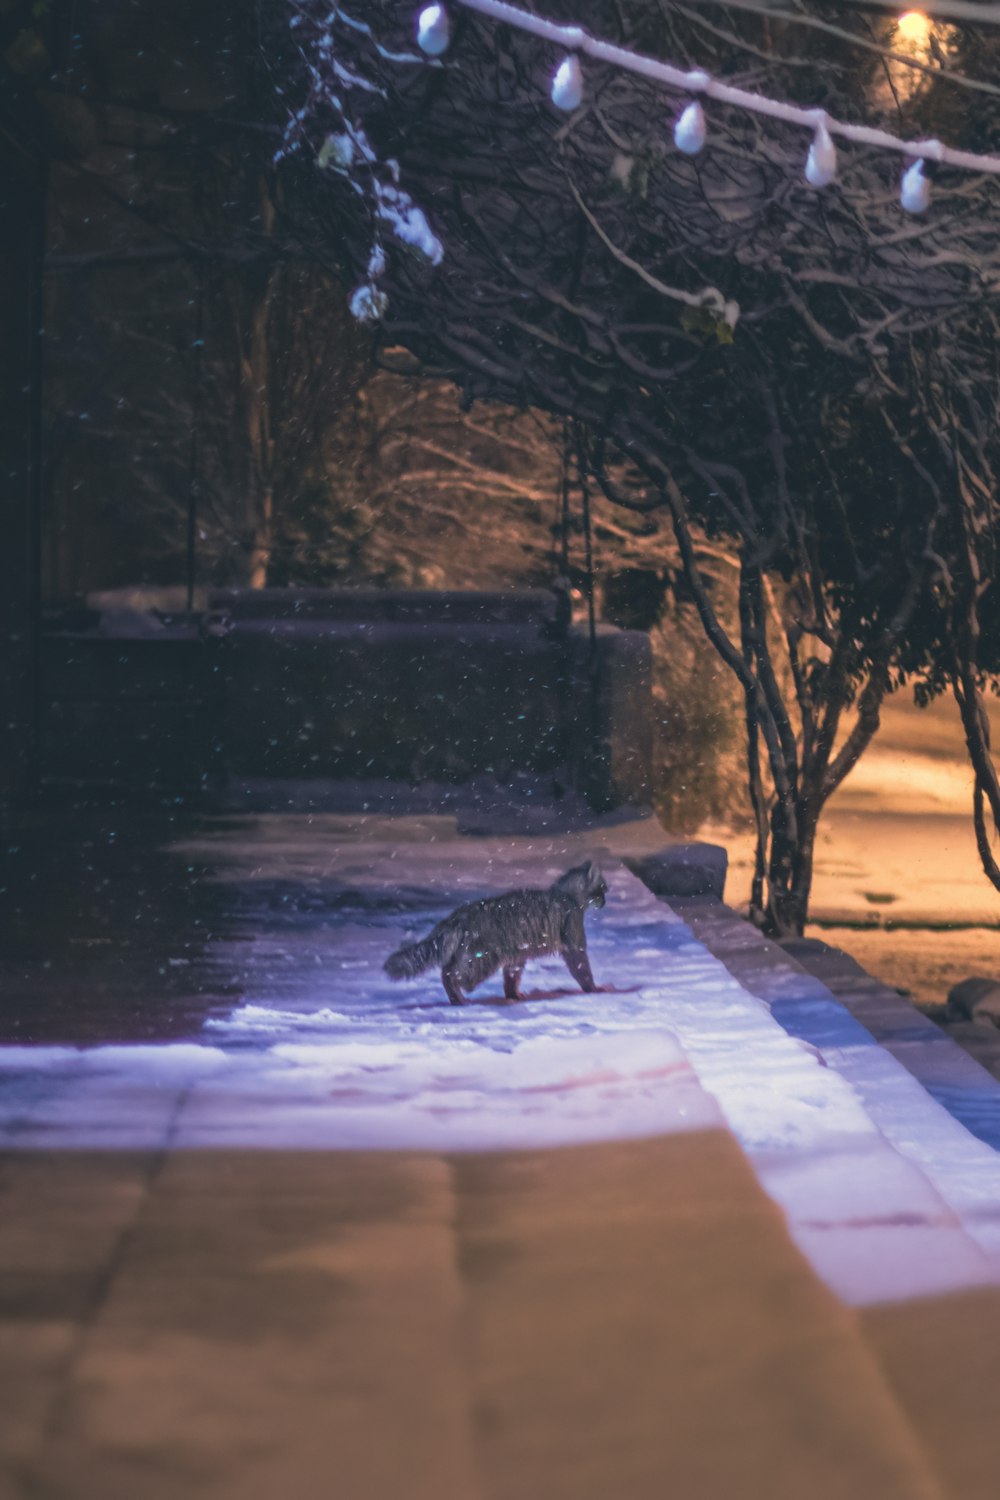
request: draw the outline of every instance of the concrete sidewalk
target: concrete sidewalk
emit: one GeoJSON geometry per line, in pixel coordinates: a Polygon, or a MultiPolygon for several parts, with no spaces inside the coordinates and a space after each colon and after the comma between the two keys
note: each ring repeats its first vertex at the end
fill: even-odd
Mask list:
{"type": "Polygon", "coordinates": [[[4,1157],[0,1251],[6,1288],[0,1346],[4,1496],[94,1500],[255,1497],[446,1500],[606,1500],[607,1496],[766,1500],[908,1500],[996,1491],[949,1488],[911,1417],[924,1410],[886,1377],[914,1341],[943,1347],[918,1313],[878,1324],[878,1347],[808,1268],[730,1137],[722,1131],[556,1151],[447,1158],[418,1154],[176,1152],[157,1156],[26,1153],[4,1157]]]}
{"type": "Polygon", "coordinates": [[[696,934],[616,863],[663,843],[650,822],[576,826],[567,814],[525,809],[520,825],[499,808],[483,816],[375,813],[230,819],[156,844],[150,861],[163,879],[149,906],[131,899],[151,876],[140,842],[95,888],[47,959],[29,925],[5,959],[18,1025],[0,1055],[0,1495],[5,1500],[345,1499],[677,1500],[995,1500],[1000,1454],[991,1408],[1000,1365],[1000,1167],[990,1145],[967,1134],[903,1064],[821,986],[716,903],[686,910],[696,934]],[[460,898],[542,876],[595,852],[612,878],[611,902],[589,927],[602,996],[578,996],[556,962],[527,971],[528,1002],[447,1007],[434,974],[397,990],[379,977],[384,952],[460,898]]]}

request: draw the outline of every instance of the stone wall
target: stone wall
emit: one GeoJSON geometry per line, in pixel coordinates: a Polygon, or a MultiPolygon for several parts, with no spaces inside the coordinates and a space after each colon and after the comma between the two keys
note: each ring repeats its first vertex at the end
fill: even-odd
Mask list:
{"type": "Polygon", "coordinates": [[[645,634],[601,627],[592,646],[587,633],[570,627],[565,598],[547,591],[487,592],[268,590],[212,594],[208,613],[195,620],[151,619],[142,636],[128,634],[128,623],[103,615],[88,629],[49,631],[43,647],[43,774],[49,782],[101,784],[187,793],[235,781],[368,779],[459,782],[487,775],[504,782],[520,772],[540,773],[580,789],[597,808],[645,800],[648,792],[651,711],[649,642],[645,634]]]}

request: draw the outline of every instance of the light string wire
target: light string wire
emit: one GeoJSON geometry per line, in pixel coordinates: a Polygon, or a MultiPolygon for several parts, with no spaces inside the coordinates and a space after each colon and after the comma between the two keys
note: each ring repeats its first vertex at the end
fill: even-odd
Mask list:
{"type": "Polygon", "coordinates": [[[906,141],[880,128],[839,121],[820,108],[808,108],[780,101],[715,80],[702,69],[686,70],[594,37],[581,26],[558,23],[526,11],[503,0],[451,0],[453,4],[534,35],[562,49],[566,54],[579,54],[659,83],[679,92],[704,97],[815,132],[819,128],[852,143],[889,150],[918,161],[927,160],[970,171],[1000,175],[1000,156],[965,151],[945,145],[937,139],[906,141]]]}

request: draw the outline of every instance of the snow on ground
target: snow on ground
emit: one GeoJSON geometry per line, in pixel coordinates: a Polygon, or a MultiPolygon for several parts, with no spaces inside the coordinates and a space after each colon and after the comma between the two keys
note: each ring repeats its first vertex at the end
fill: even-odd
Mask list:
{"type": "MultiPolygon", "coordinates": [[[[889,701],[877,739],[831,800],[820,824],[812,905],[813,919],[843,923],[904,921],[937,925],[958,921],[1000,927],[1000,896],[981,871],[971,822],[972,780],[955,711],[950,702],[939,701],[922,711],[899,697],[889,701]]],[[[716,838],[730,849],[730,878],[726,898],[736,906],[747,897],[752,866],[750,837],[715,829],[716,838]]]]}
{"type": "MultiPolygon", "coordinates": [[[[0,1128],[6,1147],[205,1148],[404,1148],[449,1152],[523,1148],[721,1128],[732,1130],[810,1261],[839,1295],[861,1304],[991,1282],[999,1273],[987,1227],[1000,1210],[1000,1168],[994,1153],[967,1135],[828,997],[819,1047],[792,1034],[705,949],[678,918],[608,854],[609,906],[588,918],[592,964],[603,993],[582,996],[558,959],[528,965],[523,1003],[503,1004],[499,975],[484,984],[466,1008],[448,1006],[436,972],[397,986],[382,974],[383,959],[399,942],[421,934],[458,901],[520,883],[544,883],[597,848],[592,839],[460,837],[451,818],[324,818],[305,836],[302,819],[271,817],[237,823],[218,839],[213,856],[238,918],[210,955],[211,962],[241,977],[242,1003],[209,1018],[192,1042],[158,1046],[0,1048],[0,1128]],[[886,1105],[876,1121],[862,1085],[874,1066],[886,1105]]],[[[627,847],[635,832],[623,828],[604,842],[627,847]]]]}
{"type": "MultiPolygon", "coordinates": [[[[956,711],[949,698],[919,710],[900,693],[885,706],[877,739],[831,801],[819,827],[812,909],[816,935],[842,948],[889,985],[909,990],[922,1005],[942,1005],[952,984],[971,974],[1000,975],[1000,895],[982,873],[971,823],[972,781],[956,711]]],[[[726,900],[737,908],[748,899],[752,866],[752,841],[746,832],[707,824],[697,836],[726,845],[731,855],[726,900]]]]}

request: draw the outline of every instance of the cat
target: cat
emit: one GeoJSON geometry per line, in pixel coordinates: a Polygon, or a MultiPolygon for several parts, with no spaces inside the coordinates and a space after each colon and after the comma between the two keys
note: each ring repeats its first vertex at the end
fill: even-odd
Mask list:
{"type": "Polygon", "coordinates": [[[433,965],[441,965],[443,986],[452,1005],[464,1004],[470,992],[502,966],[505,999],[521,1000],[520,977],[528,958],[559,953],[582,990],[591,994],[596,989],[587,954],[583,915],[589,906],[604,907],[607,885],[593,861],[567,871],[547,889],[516,889],[497,896],[462,905],[436,925],[424,940],[400,948],[385,961],[384,970],[394,980],[414,977],[433,965]]]}

